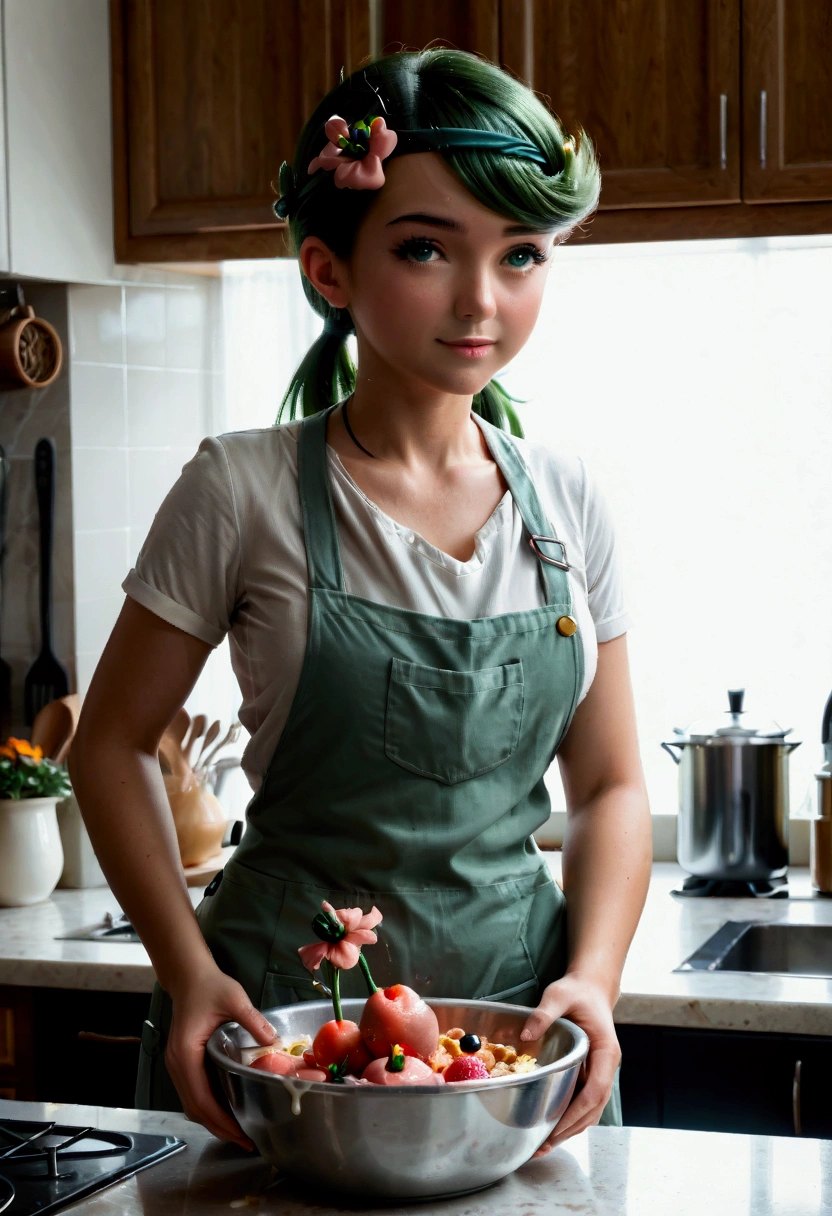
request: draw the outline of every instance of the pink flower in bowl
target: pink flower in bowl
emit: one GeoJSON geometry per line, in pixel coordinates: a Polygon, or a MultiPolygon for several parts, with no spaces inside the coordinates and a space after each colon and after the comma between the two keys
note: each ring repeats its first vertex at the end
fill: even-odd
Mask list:
{"type": "Polygon", "coordinates": [[[325,940],[299,948],[298,953],[305,968],[314,973],[326,958],[334,968],[351,969],[358,963],[362,945],[376,944],[377,936],[373,929],[384,919],[375,905],[367,915],[359,908],[347,908],[335,910],[326,900],[322,904],[322,913],[316,917],[313,926],[325,940]]]}

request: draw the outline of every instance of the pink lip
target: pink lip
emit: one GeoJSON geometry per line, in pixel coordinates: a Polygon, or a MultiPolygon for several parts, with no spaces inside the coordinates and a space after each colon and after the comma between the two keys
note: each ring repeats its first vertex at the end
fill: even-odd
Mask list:
{"type": "Polygon", "coordinates": [[[495,344],[494,340],[488,339],[471,338],[453,341],[449,341],[439,340],[441,344],[456,349],[466,357],[473,359],[482,358],[490,349],[495,344]]]}

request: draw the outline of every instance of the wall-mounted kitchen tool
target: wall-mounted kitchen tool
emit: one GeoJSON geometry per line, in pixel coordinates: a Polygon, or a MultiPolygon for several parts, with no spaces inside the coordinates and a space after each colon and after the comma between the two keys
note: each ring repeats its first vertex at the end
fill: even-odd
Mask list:
{"type": "Polygon", "coordinates": [[[56,456],[55,445],[51,439],[45,438],[38,441],[35,451],[35,478],[40,524],[40,597],[41,652],[27,673],[24,684],[24,715],[26,725],[31,726],[38,712],[51,701],[67,695],[69,691],[67,674],[52,651],[51,600],[51,573],[54,512],[56,456]]]}
{"type": "Polygon", "coordinates": [[[43,388],[52,383],[59,374],[62,364],[62,346],[59,336],[51,324],[35,315],[34,308],[26,305],[20,284],[0,291],[0,385],[7,387],[43,388]]]}
{"type": "MultiPolygon", "coordinates": [[[[4,449],[0,446],[0,622],[2,618],[2,607],[5,601],[4,565],[5,559],[6,509],[8,472],[9,466],[4,449]]],[[[8,663],[0,657],[0,738],[6,738],[11,732],[11,669],[8,663]]]]}
{"type": "Polygon", "coordinates": [[[817,786],[817,815],[811,822],[810,849],[810,869],[813,889],[822,894],[832,894],[832,693],[825,704],[822,721],[821,740],[824,751],[824,765],[816,774],[817,786]]]}
{"type": "MultiPolygon", "coordinates": [[[[773,722],[754,724],[743,720],[744,689],[729,691],[728,721],[697,720],[685,730],[674,728],[675,740],[661,744],[679,766],[679,806],[677,849],[679,864],[702,883],[733,882],[748,884],[750,889],[736,894],[772,895],[785,878],[788,862],[789,793],[788,780],[788,756],[800,743],[786,738],[790,731],[773,722]]],[[[684,893],[695,893],[696,882],[686,881],[684,893]]]]}

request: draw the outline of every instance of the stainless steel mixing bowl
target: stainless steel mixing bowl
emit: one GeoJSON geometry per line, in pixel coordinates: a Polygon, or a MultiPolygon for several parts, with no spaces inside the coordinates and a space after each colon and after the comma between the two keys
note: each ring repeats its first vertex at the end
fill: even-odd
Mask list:
{"type": "MultiPolygon", "coordinates": [[[[351,1195],[396,1199],[450,1196],[479,1189],[507,1175],[526,1162],[554,1128],[571,1099],[580,1066],[588,1052],[588,1036],[573,1023],[559,1018],[537,1043],[523,1044],[523,1050],[537,1057],[541,1067],[532,1073],[444,1087],[362,1087],[290,1081],[241,1064],[241,1048],[255,1046],[254,1039],[235,1022],[226,1023],[214,1032],[206,1045],[237,1120],[267,1161],[308,1183],[351,1195]]],[[[519,1046],[522,1027],[531,1009],[499,1003],[437,999],[428,1002],[437,1014],[441,1033],[456,1025],[493,1041],[519,1046]]],[[[313,1034],[333,1016],[331,1003],[320,1000],[263,1011],[285,1041],[304,1033],[313,1034]]],[[[343,1017],[359,1022],[363,1000],[343,1000],[343,1017]]]]}

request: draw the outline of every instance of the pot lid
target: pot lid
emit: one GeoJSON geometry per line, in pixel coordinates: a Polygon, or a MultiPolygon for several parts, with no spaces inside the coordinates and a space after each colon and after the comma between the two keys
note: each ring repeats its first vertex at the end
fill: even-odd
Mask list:
{"type": "Polygon", "coordinates": [[[785,736],[791,732],[792,728],[783,728],[776,722],[772,720],[757,722],[746,719],[743,704],[745,689],[728,690],[729,707],[724,713],[721,719],[699,719],[689,725],[685,730],[674,728],[674,733],[679,737],[675,742],[699,742],[711,739],[755,739],[761,742],[782,742],[785,736]]]}

